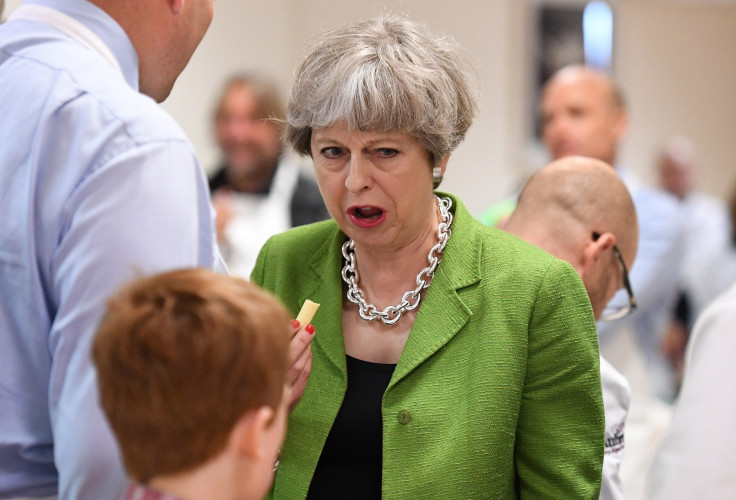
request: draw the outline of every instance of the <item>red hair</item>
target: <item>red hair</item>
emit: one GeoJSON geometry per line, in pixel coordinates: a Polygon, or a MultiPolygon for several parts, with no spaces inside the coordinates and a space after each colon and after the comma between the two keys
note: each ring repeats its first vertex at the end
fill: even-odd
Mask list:
{"type": "Polygon", "coordinates": [[[94,341],[93,356],[98,372],[101,403],[119,443],[126,469],[133,480],[147,482],[153,477],[185,472],[203,464],[223,450],[233,426],[247,412],[266,405],[277,411],[282,399],[286,372],[288,368],[289,316],[283,307],[272,295],[243,280],[202,269],[188,269],[159,274],[137,280],[125,286],[108,301],[108,308],[94,341]]]}

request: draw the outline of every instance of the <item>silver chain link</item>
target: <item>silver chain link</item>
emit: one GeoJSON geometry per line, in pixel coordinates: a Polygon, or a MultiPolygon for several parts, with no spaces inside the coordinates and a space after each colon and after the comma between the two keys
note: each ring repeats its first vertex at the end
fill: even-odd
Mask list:
{"type": "Polygon", "coordinates": [[[356,266],[356,259],[354,249],[354,240],[348,239],[342,246],[342,254],[345,260],[345,264],[342,270],[342,278],[348,286],[347,299],[359,306],[359,314],[362,319],[369,321],[381,319],[384,324],[391,325],[397,323],[404,311],[411,311],[417,308],[421,299],[421,292],[429,286],[428,282],[433,276],[440,262],[442,254],[450,237],[453,215],[450,211],[453,202],[447,197],[441,199],[435,195],[441,216],[437,231],[438,243],[433,246],[428,254],[429,266],[420,271],[416,278],[417,287],[413,290],[409,290],[403,295],[401,303],[396,306],[389,306],[380,312],[375,305],[366,302],[364,291],[358,287],[359,276],[356,266]]]}

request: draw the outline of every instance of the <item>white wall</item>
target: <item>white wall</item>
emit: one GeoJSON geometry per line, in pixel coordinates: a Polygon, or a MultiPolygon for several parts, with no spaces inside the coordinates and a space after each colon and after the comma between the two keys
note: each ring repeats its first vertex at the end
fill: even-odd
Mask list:
{"type": "MultiPolygon", "coordinates": [[[[453,155],[443,188],[459,194],[474,213],[503,197],[542,160],[527,147],[531,58],[529,51],[533,34],[530,23],[532,6],[542,0],[387,0],[376,2],[361,0],[216,0],[214,23],[164,106],[178,120],[193,141],[205,168],[212,168],[218,157],[211,135],[211,107],[222,82],[230,72],[245,69],[263,70],[276,78],[287,95],[292,73],[300,58],[303,42],[312,36],[356,18],[370,16],[384,9],[404,11],[424,21],[434,32],[451,34],[464,47],[478,74],[483,92],[480,115],[463,143],[453,155]]],[[[725,198],[736,183],[736,0],[610,0],[615,9],[615,72],[631,106],[632,126],[623,148],[623,160],[646,177],[652,168],[654,149],[663,136],[676,132],[688,134],[697,144],[701,160],[701,188],[725,198]]],[[[21,2],[17,0],[6,0],[6,15],[21,2]]],[[[578,0],[554,0],[563,3],[578,0]]]]}
{"type": "Polygon", "coordinates": [[[654,150],[663,137],[673,132],[681,132],[692,138],[698,149],[701,169],[699,177],[703,188],[722,197],[730,196],[736,186],[736,2],[684,2],[639,0],[628,4],[619,35],[620,46],[619,74],[630,104],[632,125],[625,144],[625,156],[637,170],[644,171],[652,164],[654,150]]]}
{"type": "Polygon", "coordinates": [[[512,67],[520,73],[519,62],[511,58],[510,44],[517,34],[508,20],[513,17],[511,12],[519,2],[503,1],[475,1],[472,17],[459,12],[456,4],[442,0],[408,0],[380,3],[351,0],[280,0],[272,2],[217,0],[215,19],[205,39],[165,105],[183,125],[195,144],[206,167],[211,168],[217,159],[217,151],[212,140],[209,116],[215,95],[227,72],[239,68],[264,69],[281,80],[284,94],[288,93],[293,72],[303,54],[304,43],[311,37],[356,18],[372,16],[384,9],[397,10],[419,17],[434,31],[453,35],[467,51],[467,56],[478,71],[483,94],[480,114],[464,142],[452,158],[443,188],[458,193],[471,200],[475,210],[479,210],[489,202],[489,191],[497,197],[511,188],[514,170],[508,159],[520,148],[521,130],[510,134],[514,121],[513,107],[519,100],[506,97],[513,92],[512,67]]]}
{"type": "MultiPolygon", "coordinates": [[[[532,6],[541,0],[385,0],[379,3],[362,0],[279,0],[267,1],[217,0],[213,25],[166,106],[185,127],[207,167],[211,167],[218,157],[210,134],[209,113],[214,93],[227,73],[236,68],[265,69],[281,81],[286,93],[306,39],[353,19],[374,15],[384,9],[403,11],[423,20],[434,32],[451,34],[462,45],[478,72],[482,91],[481,113],[451,160],[443,188],[458,193],[475,213],[504,196],[543,160],[528,147],[529,113],[529,88],[531,81],[532,6]]],[[[700,187],[725,198],[736,185],[736,10],[735,1],[613,0],[616,22],[615,71],[631,106],[632,126],[623,147],[623,161],[648,178],[657,144],[669,133],[685,133],[694,140],[699,149],[702,169],[700,187]]]]}

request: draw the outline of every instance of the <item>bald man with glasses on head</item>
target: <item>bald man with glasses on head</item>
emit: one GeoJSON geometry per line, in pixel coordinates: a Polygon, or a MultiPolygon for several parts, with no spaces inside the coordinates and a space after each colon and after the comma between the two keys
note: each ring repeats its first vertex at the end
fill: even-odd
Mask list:
{"type": "MultiPolygon", "coordinates": [[[[504,225],[504,229],[570,263],[580,276],[588,293],[595,318],[603,321],[623,318],[637,306],[628,276],[628,270],[632,267],[638,244],[638,226],[635,208],[627,188],[612,168],[604,162],[590,158],[569,156],[552,163],[531,177],[521,192],[516,208],[504,225]],[[626,304],[616,309],[606,308],[609,302],[618,289],[626,289],[629,299],[626,304]]],[[[606,422],[604,466],[600,498],[606,500],[623,499],[623,494],[619,471],[624,445],[624,425],[630,401],[630,389],[625,378],[601,356],[601,375],[606,422]]]]}

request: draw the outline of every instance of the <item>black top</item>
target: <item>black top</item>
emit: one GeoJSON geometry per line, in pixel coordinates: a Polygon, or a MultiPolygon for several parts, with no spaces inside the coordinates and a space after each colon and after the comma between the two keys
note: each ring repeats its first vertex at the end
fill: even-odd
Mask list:
{"type": "Polygon", "coordinates": [[[382,471],[382,421],[381,408],[382,398],[390,380],[396,365],[373,363],[346,356],[347,364],[348,384],[344,400],[328,436],[313,477],[307,497],[309,499],[352,499],[381,499],[382,471]]]}
{"type": "MultiPolygon", "coordinates": [[[[291,226],[294,227],[331,218],[326,208],[317,184],[314,179],[302,172],[299,172],[298,180],[291,198],[290,209],[291,226]]],[[[227,182],[226,171],[226,167],[222,166],[209,180],[210,191],[214,194],[219,189],[225,187],[233,187],[227,182]]],[[[252,193],[266,195],[270,191],[271,183],[270,183],[262,193],[252,193]]]]}

